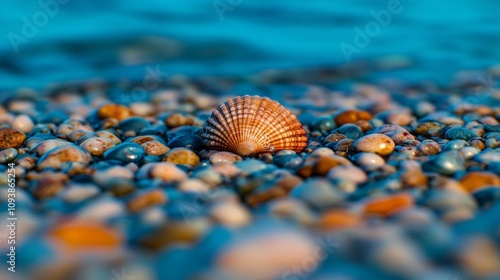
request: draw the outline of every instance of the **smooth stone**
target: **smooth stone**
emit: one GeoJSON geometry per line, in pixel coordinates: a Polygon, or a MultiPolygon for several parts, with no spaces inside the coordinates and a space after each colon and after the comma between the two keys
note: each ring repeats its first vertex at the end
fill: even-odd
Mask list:
{"type": "Polygon", "coordinates": [[[365,172],[361,169],[360,168],[353,165],[340,165],[335,167],[328,172],[327,177],[331,180],[343,180],[350,181],[356,183],[362,183],[367,181],[367,176],[365,172]]]}
{"type": "Polygon", "coordinates": [[[125,204],[111,197],[100,197],[91,203],[84,206],[76,213],[77,219],[82,220],[86,220],[98,222],[106,222],[112,219],[124,216],[126,212],[125,204]]]}
{"type": "Polygon", "coordinates": [[[165,182],[180,182],[188,178],[186,172],[181,169],[174,164],[169,162],[162,162],[160,163],[148,163],[142,166],[139,170],[137,174],[138,179],[154,178],[160,179],[165,182]]]}
{"type": "Polygon", "coordinates": [[[469,193],[486,186],[500,186],[500,177],[496,174],[488,172],[477,171],[473,172],[469,172],[459,180],[463,188],[469,193]]]}
{"type": "Polygon", "coordinates": [[[242,161],[235,164],[236,168],[237,168],[247,174],[253,173],[267,168],[268,166],[267,164],[259,160],[253,159],[247,159],[242,161]]]}
{"type": "Polygon", "coordinates": [[[12,128],[4,127],[0,127],[0,150],[4,149],[13,148],[19,148],[23,143],[26,138],[26,136],[22,131],[12,128]]]}
{"type": "Polygon", "coordinates": [[[444,151],[459,150],[463,148],[464,147],[469,146],[469,143],[466,141],[462,139],[454,139],[456,140],[452,140],[445,144],[445,145],[443,148],[444,151]]]}
{"type": "Polygon", "coordinates": [[[362,137],[355,141],[353,145],[354,149],[358,152],[370,152],[378,154],[383,156],[391,154],[395,148],[395,144],[393,140],[389,137],[383,134],[371,134],[362,137]]]}
{"type": "Polygon", "coordinates": [[[427,187],[428,183],[427,177],[424,173],[419,162],[412,160],[406,160],[399,163],[399,172],[401,180],[406,187],[419,187],[423,188],[427,187]]]}
{"type": "Polygon", "coordinates": [[[78,146],[72,144],[68,146],[62,146],[51,149],[50,151],[46,153],[39,159],[37,168],[39,171],[45,168],[49,168],[60,169],[64,163],[81,163],[87,166],[92,160],[92,156],[84,150],[78,146]]]}
{"type": "Polygon", "coordinates": [[[461,155],[465,160],[469,160],[470,159],[477,154],[481,152],[479,149],[469,146],[471,147],[465,147],[461,149],[459,151],[461,155]]]}
{"type": "Polygon", "coordinates": [[[312,155],[327,156],[333,155],[335,154],[333,150],[331,149],[322,147],[315,150],[311,153],[312,155]]]}
{"type": "Polygon", "coordinates": [[[166,162],[170,162],[175,164],[186,165],[193,167],[197,166],[199,164],[200,160],[199,156],[197,155],[192,151],[186,148],[174,148],[168,152],[165,156],[162,161],[166,162]]]}
{"type": "Polygon", "coordinates": [[[96,136],[101,137],[105,137],[111,139],[115,144],[119,144],[122,143],[122,142],[119,137],[114,134],[110,132],[105,130],[100,130],[102,131],[95,132],[96,136]]]}
{"type": "Polygon", "coordinates": [[[128,201],[127,206],[128,210],[133,213],[139,212],[153,206],[160,205],[167,203],[168,199],[164,190],[158,189],[154,189],[156,190],[147,191],[143,193],[135,195],[133,198],[128,201]]]}
{"type": "Polygon", "coordinates": [[[486,149],[472,157],[471,161],[472,160],[481,163],[487,164],[488,165],[492,163],[499,162],[500,162],[500,153],[490,149],[486,149]]]}
{"type": "Polygon", "coordinates": [[[237,202],[232,202],[224,202],[218,203],[211,207],[209,211],[210,217],[218,223],[231,228],[239,228],[249,224],[252,220],[252,216],[248,210],[241,203],[237,202]]]}
{"type": "Polygon", "coordinates": [[[121,233],[117,230],[103,224],[87,221],[79,221],[71,220],[68,221],[57,223],[52,226],[47,233],[49,239],[69,249],[74,253],[81,251],[87,251],[91,248],[95,250],[110,250],[122,248],[124,239],[121,233]],[[93,238],[89,238],[90,235],[93,238]]]}
{"type": "Polygon", "coordinates": [[[429,122],[421,122],[416,126],[414,130],[413,130],[416,135],[428,135],[432,133],[434,131],[438,131],[442,129],[445,125],[439,122],[427,121],[429,122]]]}
{"type": "Polygon", "coordinates": [[[437,111],[427,115],[419,120],[420,122],[435,121],[439,122],[445,125],[459,124],[463,124],[464,122],[462,119],[455,115],[445,111],[437,111]]]}
{"type": "Polygon", "coordinates": [[[336,143],[340,141],[340,140],[347,139],[346,135],[335,133],[327,136],[324,141],[326,142],[324,143],[336,143]]]}
{"type": "Polygon", "coordinates": [[[105,160],[117,160],[125,163],[132,162],[138,162],[144,157],[145,153],[144,149],[139,145],[135,143],[131,142],[126,142],[119,144],[112,148],[106,151],[103,155],[105,160]]]}
{"type": "Polygon", "coordinates": [[[39,156],[42,156],[52,149],[57,147],[73,145],[72,143],[67,141],[56,139],[52,139],[48,140],[45,140],[40,142],[35,146],[31,149],[31,153],[36,153],[38,157],[39,156]]]}
{"type": "Polygon", "coordinates": [[[368,132],[370,134],[384,134],[395,131],[404,130],[405,130],[404,128],[398,125],[394,124],[384,124],[380,126],[378,126],[368,132]]]}
{"type": "Polygon", "coordinates": [[[365,204],[364,208],[363,213],[368,216],[374,216],[388,217],[407,209],[414,205],[414,199],[410,194],[406,193],[402,193],[393,195],[374,199],[370,200],[365,204]]]}
{"type": "Polygon", "coordinates": [[[357,165],[364,169],[364,170],[371,171],[379,168],[385,164],[385,160],[380,156],[376,154],[372,153],[367,153],[363,152],[357,154],[352,157],[352,161],[357,165]]]}
{"type": "Polygon", "coordinates": [[[449,211],[455,209],[466,209],[473,210],[477,208],[477,205],[472,196],[464,193],[460,193],[436,189],[431,189],[422,200],[422,204],[437,212],[439,214],[444,214],[449,211]]]}
{"type": "Polygon", "coordinates": [[[355,123],[360,120],[369,121],[373,118],[371,114],[370,113],[366,111],[356,110],[346,110],[336,115],[334,118],[335,123],[340,126],[351,123],[355,123]]]}
{"type": "Polygon", "coordinates": [[[0,151],[0,163],[3,164],[9,163],[16,159],[16,158],[18,155],[18,151],[14,148],[10,148],[0,151]]]}
{"type": "Polygon", "coordinates": [[[465,170],[465,161],[462,157],[459,152],[455,150],[445,151],[437,155],[432,157],[429,161],[425,162],[422,166],[425,171],[436,172],[445,175],[452,175],[457,172],[465,170]]]}
{"type": "Polygon", "coordinates": [[[485,144],[486,148],[489,148],[494,149],[498,147],[499,147],[500,144],[498,140],[493,138],[491,138],[487,140],[486,139],[485,144]]]}
{"type": "Polygon", "coordinates": [[[118,130],[119,129],[125,133],[125,132],[130,131],[134,132],[137,134],[143,129],[150,126],[150,123],[145,119],[141,117],[131,117],[121,121],[118,126],[118,130]]]}
{"type": "Polygon", "coordinates": [[[182,116],[184,115],[177,113],[173,113],[175,114],[172,114],[166,118],[165,123],[169,128],[173,128],[181,126],[192,125],[195,123],[195,119],[191,116],[182,116]]]}
{"type": "Polygon", "coordinates": [[[34,126],[33,120],[28,116],[26,115],[19,115],[12,120],[12,128],[16,129],[25,133],[29,133],[33,130],[34,126]]]}
{"type": "Polygon", "coordinates": [[[86,140],[82,143],[79,145],[93,156],[97,156],[99,157],[103,155],[106,151],[115,146],[115,142],[112,140],[108,138],[104,137],[93,137],[86,140]]]}
{"type": "Polygon", "coordinates": [[[415,140],[415,137],[407,131],[405,130],[397,130],[386,133],[385,135],[389,136],[394,142],[396,145],[400,145],[406,142],[413,140],[415,140]]]}
{"type": "Polygon", "coordinates": [[[141,144],[147,155],[151,155],[158,156],[164,155],[170,151],[169,147],[165,145],[163,141],[153,140],[141,144]]]}
{"type": "Polygon", "coordinates": [[[445,132],[445,136],[446,138],[451,140],[456,139],[469,140],[470,138],[477,137],[477,135],[475,133],[468,129],[461,127],[454,127],[449,129],[445,132]]]}
{"type": "Polygon", "coordinates": [[[497,243],[490,237],[482,235],[474,235],[476,236],[471,236],[463,240],[456,249],[456,256],[459,262],[460,267],[464,269],[470,277],[470,279],[493,279],[498,278],[500,269],[500,255],[497,248],[497,243]],[[479,254],[483,258],[478,259],[479,254]]]}
{"type": "Polygon", "coordinates": [[[156,135],[141,135],[131,138],[127,139],[126,142],[134,142],[140,145],[150,141],[159,141],[165,144],[165,141],[160,137],[156,135]]]}
{"type": "Polygon", "coordinates": [[[346,124],[336,129],[336,133],[339,133],[345,135],[348,139],[352,139],[355,140],[363,136],[364,135],[360,128],[357,125],[353,124],[346,124]]]}
{"type": "Polygon", "coordinates": [[[178,189],[185,192],[206,192],[210,190],[210,186],[203,181],[199,179],[188,179],[183,181],[179,184],[178,189]]]}
{"type": "Polygon", "coordinates": [[[220,163],[213,164],[210,168],[212,171],[217,173],[223,176],[228,178],[232,178],[241,173],[242,171],[236,166],[232,163],[226,162],[218,162],[220,163]]]}
{"type": "Polygon", "coordinates": [[[328,180],[316,178],[312,178],[305,181],[297,186],[290,192],[290,197],[301,200],[305,202],[313,207],[321,209],[323,208],[330,207],[340,204],[344,200],[344,195],[335,188],[328,180]]]}
{"type": "Polygon", "coordinates": [[[194,171],[192,175],[195,178],[199,179],[207,184],[212,188],[216,187],[223,183],[223,180],[222,175],[208,168],[203,169],[198,171],[194,171]]]}
{"type": "Polygon", "coordinates": [[[279,167],[285,167],[294,168],[300,165],[303,161],[301,157],[295,154],[296,155],[292,154],[291,155],[287,155],[278,157],[275,159],[273,161],[274,164],[279,167]]]}
{"type": "Polygon", "coordinates": [[[417,149],[420,153],[422,155],[434,155],[440,153],[442,149],[440,145],[436,142],[432,140],[428,139],[427,139],[423,141],[418,145],[417,149]]]}
{"type": "Polygon", "coordinates": [[[313,131],[328,132],[336,128],[336,124],[331,116],[319,116],[314,119],[311,123],[311,127],[313,131]]]}
{"type": "Polygon", "coordinates": [[[472,192],[472,194],[480,206],[484,207],[490,207],[494,205],[500,200],[500,187],[498,186],[483,186],[483,187],[476,190],[472,192]]]}
{"type": "Polygon", "coordinates": [[[252,275],[252,279],[280,279],[284,272],[291,270],[295,267],[301,267],[306,259],[310,259],[311,266],[316,267],[320,260],[313,258],[315,250],[323,250],[314,242],[312,238],[298,231],[290,230],[273,231],[267,230],[256,231],[255,229],[249,233],[226,245],[217,255],[216,264],[219,270],[226,272],[233,276],[231,279],[246,279],[248,275],[252,275]]]}
{"type": "Polygon", "coordinates": [[[231,163],[238,162],[243,160],[242,157],[236,154],[229,152],[218,152],[209,157],[209,161],[213,164],[219,162],[227,162],[231,163]]]}
{"type": "Polygon", "coordinates": [[[198,151],[202,149],[203,148],[202,139],[200,136],[193,134],[182,134],[173,138],[169,141],[167,145],[171,148],[182,147],[189,148],[198,151]]]}
{"type": "Polygon", "coordinates": [[[98,109],[97,114],[100,119],[113,118],[117,119],[117,120],[121,121],[128,118],[132,116],[133,114],[130,110],[130,109],[122,105],[116,104],[108,104],[102,106],[98,109]]]}
{"type": "Polygon", "coordinates": [[[95,196],[100,193],[99,188],[93,184],[77,184],[73,183],[68,186],[61,192],[61,196],[64,201],[71,203],[77,203],[91,198],[95,196]]]}

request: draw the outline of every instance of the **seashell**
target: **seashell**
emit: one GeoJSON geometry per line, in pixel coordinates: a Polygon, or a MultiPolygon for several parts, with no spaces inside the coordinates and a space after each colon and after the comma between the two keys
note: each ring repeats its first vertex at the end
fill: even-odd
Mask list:
{"type": "Polygon", "coordinates": [[[252,96],[246,95],[229,99],[218,107],[212,114],[205,124],[202,132],[203,143],[206,148],[214,150],[224,150],[233,152],[243,156],[247,156],[259,153],[270,152],[275,152],[281,150],[292,150],[298,152],[302,151],[307,145],[307,140],[306,133],[297,118],[287,109],[277,102],[266,97],[252,96]]]}

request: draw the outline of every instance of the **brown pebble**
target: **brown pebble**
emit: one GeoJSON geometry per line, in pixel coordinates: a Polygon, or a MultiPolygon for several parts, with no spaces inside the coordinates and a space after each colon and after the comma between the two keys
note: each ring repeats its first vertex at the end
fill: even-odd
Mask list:
{"type": "Polygon", "coordinates": [[[16,129],[5,127],[1,127],[0,130],[0,149],[15,148],[16,148],[20,147],[26,138],[25,134],[21,131],[16,129]]]}
{"type": "Polygon", "coordinates": [[[480,150],[484,150],[486,146],[485,145],[484,141],[480,139],[475,138],[477,139],[472,139],[470,140],[470,144],[471,146],[476,148],[480,150]]]}
{"type": "Polygon", "coordinates": [[[162,161],[166,162],[170,162],[176,164],[188,165],[193,167],[197,166],[200,161],[200,158],[192,151],[186,148],[174,148],[167,153],[165,157],[162,161]]]}
{"type": "Polygon", "coordinates": [[[37,180],[35,185],[32,191],[33,194],[36,198],[41,199],[45,198],[52,197],[58,194],[61,189],[63,189],[64,185],[64,181],[59,180],[59,178],[55,177],[50,177],[46,176],[37,180]]]}
{"type": "Polygon", "coordinates": [[[49,230],[48,237],[59,245],[71,251],[77,250],[81,250],[85,251],[90,250],[103,250],[107,251],[111,249],[115,249],[121,246],[123,239],[119,232],[103,224],[86,221],[70,221],[55,226],[49,230]]]}
{"type": "Polygon", "coordinates": [[[164,144],[157,140],[151,140],[153,141],[149,141],[142,144],[141,145],[145,151],[147,155],[153,155],[158,156],[163,155],[170,151],[170,148],[164,144]]]}
{"type": "Polygon", "coordinates": [[[334,120],[338,127],[348,123],[354,123],[360,120],[370,121],[373,118],[371,114],[365,111],[351,110],[346,110],[335,116],[334,120]]]}
{"type": "Polygon", "coordinates": [[[496,186],[500,187],[500,177],[493,173],[487,172],[475,171],[467,174],[460,179],[460,183],[464,189],[468,191],[468,192],[472,192],[482,187],[487,186],[496,186]]]}
{"type": "Polygon", "coordinates": [[[120,121],[130,117],[133,115],[131,111],[126,107],[122,105],[114,104],[108,104],[99,108],[98,113],[97,113],[99,118],[102,119],[112,118],[116,119],[120,121]]]}
{"type": "Polygon", "coordinates": [[[370,152],[378,154],[383,156],[388,155],[392,153],[395,147],[394,141],[389,137],[385,135],[381,134],[371,134],[362,137],[355,141],[353,145],[354,149],[358,152],[370,152]]]}
{"type": "Polygon", "coordinates": [[[173,128],[181,126],[192,125],[195,123],[195,119],[189,116],[184,116],[178,113],[175,113],[166,118],[165,123],[168,127],[173,128]]]}
{"type": "Polygon", "coordinates": [[[321,216],[319,224],[319,228],[323,230],[339,230],[344,229],[355,228],[361,226],[364,220],[359,216],[355,214],[348,212],[344,210],[340,210],[334,209],[336,210],[325,211],[321,216]]]}
{"type": "Polygon", "coordinates": [[[141,194],[133,198],[128,202],[127,206],[129,211],[132,212],[138,212],[151,206],[164,204],[167,202],[167,198],[164,191],[158,189],[141,194]]]}
{"type": "Polygon", "coordinates": [[[404,193],[401,194],[393,195],[392,196],[384,197],[370,201],[365,205],[364,211],[365,215],[376,215],[384,217],[387,217],[399,212],[412,206],[414,203],[413,197],[410,194],[404,193]]]}

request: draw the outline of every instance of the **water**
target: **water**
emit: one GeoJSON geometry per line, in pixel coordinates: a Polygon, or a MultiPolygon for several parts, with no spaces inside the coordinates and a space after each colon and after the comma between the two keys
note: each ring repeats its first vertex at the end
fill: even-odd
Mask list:
{"type": "MultiPolygon", "coordinates": [[[[67,4],[59,6],[57,11],[44,22],[40,2],[10,1],[4,4],[0,16],[3,35],[0,40],[0,89],[13,89],[21,87],[41,88],[54,83],[103,79],[117,81],[124,79],[141,80],[148,75],[148,67],[155,69],[161,77],[182,74],[190,76],[242,76],[268,69],[338,67],[349,63],[340,49],[342,42],[353,45],[357,27],[363,30],[374,17],[372,13],[387,9],[388,1],[339,1],[325,0],[305,1],[259,0],[226,1],[200,0],[169,1],[161,0],[131,1],[98,1],[68,0],[67,4]],[[38,16],[39,21],[35,31],[23,35],[23,16],[31,22],[38,16]],[[228,10],[223,13],[213,3],[229,3],[237,5],[224,7],[228,10]],[[24,37],[22,43],[12,44],[12,34],[24,37]]],[[[417,0],[401,0],[401,13],[393,14],[388,24],[370,38],[370,42],[351,57],[354,62],[392,57],[396,62],[410,66],[399,70],[370,72],[364,77],[377,80],[396,77],[411,81],[430,80],[446,84],[451,82],[459,70],[485,69],[499,63],[500,46],[500,5],[494,0],[471,1],[463,0],[445,1],[417,0]]]]}

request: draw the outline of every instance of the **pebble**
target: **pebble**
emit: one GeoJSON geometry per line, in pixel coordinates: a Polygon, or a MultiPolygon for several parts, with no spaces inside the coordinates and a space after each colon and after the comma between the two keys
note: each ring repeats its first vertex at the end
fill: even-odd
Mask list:
{"type": "Polygon", "coordinates": [[[337,133],[345,135],[348,139],[352,139],[355,140],[363,136],[364,135],[362,130],[356,125],[352,124],[346,124],[344,125],[343,125],[336,130],[337,133]]]}
{"type": "Polygon", "coordinates": [[[13,161],[17,158],[18,154],[18,151],[14,148],[10,148],[0,151],[0,163],[3,164],[9,163],[13,161]]]}
{"type": "Polygon", "coordinates": [[[179,185],[178,189],[185,192],[208,192],[210,189],[209,185],[207,184],[203,181],[199,179],[190,179],[182,181],[179,185]]]}
{"type": "Polygon", "coordinates": [[[314,119],[311,124],[311,128],[313,131],[328,132],[336,128],[336,124],[331,116],[319,116],[314,119]]]}
{"type": "Polygon", "coordinates": [[[342,230],[356,228],[360,227],[363,223],[363,219],[359,215],[343,210],[330,210],[321,214],[319,224],[319,228],[328,232],[342,230]]]}
{"type": "Polygon", "coordinates": [[[335,154],[333,150],[328,148],[326,148],[322,147],[324,148],[319,148],[313,151],[312,153],[313,155],[326,156],[334,155],[335,154]]]}
{"type": "Polygon", "coordinates": [[[29,133],[33,130],[34,126],[34,123],[32,119],[27,115],[19,115],[13,119],[12,122],[12,128],[20,131],[25,133],[29,133]]]}
{"type": "Polygon", "coordinates": [[[165,123],[168,127],[173,128],[182,126],[193,125],[195,122],[194,118],[193,118],[189,116],[184,116],[178,113],[175,113],[166,118],[165,123]]]}
{"type": "Polygon", "coordinates": [[[475,191],[483,187],[488,186],[496,186],[500,187],[500,176],[493,173],[477,171],[478,172],[472,172],[468,173],[460,179],[460,183],[465,190],[470,193],[475,191]]]}
{"type": "Polygon", "coordinates": [[[147,191],[147,192],[134,196],[127,204],[127,208],[129,211],[134,213],[142,211],[152,206],[165,204],[167,202],[167,198],[164,191],[159,189],[157,190],[147,191]]]}
{"type": "Polygon", "coordinates": [[[364,207],[363,213],[368,216],[374,215],[382,217],[388,217],[395,214],[407,209],[413,206],[414,200],[412,196],[406,193],[402,193],[394,195],[375,199],[367,202],[364,207]]]}
{"type": "Polygon", "coordinates": [[[53,241],[58,245],[71,252],[95,250],[100,250],[103,252],[121,247],[124,239],[118,231],[100,223],[77,221],[70,221],[58,224],[49,230],[48,234],[48,238],[53,241]]]}
{"type": "Polygon", "coordinates": [[[106,151],[115,146],[115,142],[112,140],[108,138],[102,137],[93,137],[86,140],[82,143],[79,145],[93,156],[97,156],[99,157],[103,155],[106,151]]]}
{"type": "Polygon", "coordinates": [[[98,110],[97,114],[99,118],[103,119],[110,118],[114,118],[120,121],[121,121],[130,117],[133,115],[131,111],[127,107],[117,104],[106,104],[108,105],[101,106],[98,110]]]}
{"type": "Polygon", "coordinates": [[[352,160],[356,165],[360,166],[363,170],[370,171],[375,170],[379,168],[385,164],[385,160],[380,156],[376,154],[372,153],[361,152],[353,156],[352,160]]]}
{"type": "Polygon", "coordinates": [[[46,168],[60,169],[65,167],[64,163],[81,163],[87,166],[92,160],[92,156],[87,152],[79,147],[75,145],[66,145],[51,149],[51,150],[43,155],[38,161],[37,169],[40,171],[46,168]]]}
{"type": "Polygon", "coordinates": [[[301,200],[305,202],[309,205],[316,208],[322,209],[327,207],[331,207],[337,205],[341,203],[343,199],[343,194],[338,191],[334,187],[328,180],[312,178],[305,181],[297,186],[291,191],[290,196],[293,198],[301,200]]]}
{"type": "Polygon", "coordinates": [[[432,140],[427,139],[423,141],[422,141],[420,145],[418,145],[417,149],[420,153],[422,155],[434,155],[440,153],[442,149],[440,145],[436,142],[432,140]]]}
{"type": "Polygon", "coordinates": [[[210,156],[209,161],[213,164],[220,162],[226,162],[231,163],[238,162],[243,160],[242,157],[236,154],[230,152],[226,152],[225,151],[221,152],[217,152],[210,156]]]}
{"type": "Polygon", "coordinates": [[[175,148],[171,150],[170,150],[165,156],[162,161],[166,162],[170,162],[175,164],[186,165],[193,167],[197,166],[199,164],[200,160],[199,156],[197,155],[192,151],[186,148],[175,148]]]}
{"type": "Polygon", "coordinates": [[[477,137],[477,134],[468,129],[461,127],[454,127],[449,129],[448,129],[445,134],[445,136],[446,138],[451,140],[456,139],[468,140],[474,137],[477,137]]]}
{"type": "Polygon", "coordinates": [[[373,118],[371,114],[369,112],[357,110],[345,110],[334,117],[334,119],[335,123],[339,126],[350,123],[355,123],[360,120],[369,121],[373,118]]]}
{"type": "Polygon", "coordinates": [[[13,128],[4,127],[0,127],[0,150],[4,149],[13,148],[19,148],[22,144],[26,138],[25,134],[21,131],[13,128]]]}
{"type": "Polygon", "coordinates": [[[139,145],[133,142],[125,142],[115,146],[112,148],[107,150],[103,155],[105,160],[117,160],[124,163],[135,162],[139,162],[144,157],[145,153],[144,149],[139,145]]]}
{"type": "Polygon", "coordinates": [[[142,166],[139,170],[137,174],[137,178],[141,179],[148,178],[157,178],[163,181],[168,182],[180,182],[188,178],[187,174],[181,169],[172,163],[166,162],[160,163],[148,163],[142,166]]]}
{"type": "Polygon", "coordinates": [[[355,151],[360,152],[369,152],[378,154],[383,156],[391,154],[395,148],[395,144],[393,140],[389,137],[385,135],[381,134],[371,134],[360,138],[354,142],[353,146],[355,151]]]}
{"type": "Polygon", "coordinates": [[[340,165],[330,170],[327,175],[327,178],[334,180],[348,181],[353,182],[357,184],[363,183],[368,179],[366,173],[361,169],[353,165],[340,165]]]}
{"type": "Polygon", "coordinates": [[[146,142],[142,144],[141,145],[147,155],[151,155],[160,156],[164,155],[170,151],[170,148],[163,143],[163,142],[156,140],[152,140],[146,142]]]}
{"type": "Polygon", "coordinates": [[[434,156],[428,161],[423,164],[423,170],[431,172],[436,172],[445,175],[452,175],[457,172],[465,170],[465,161],[457,150],[453,150],[451,151],[447,151],[443,152],[438,155],[434,156]]]}
{"type": "Polygon", "coordinates": [[[239,228],[249,224],[252,219],[250,212],[243,206],[239,203],[235,202],[224,202],[213,205],[209,211],[211,218],[218,223],[231,228],[239,228]]]}

